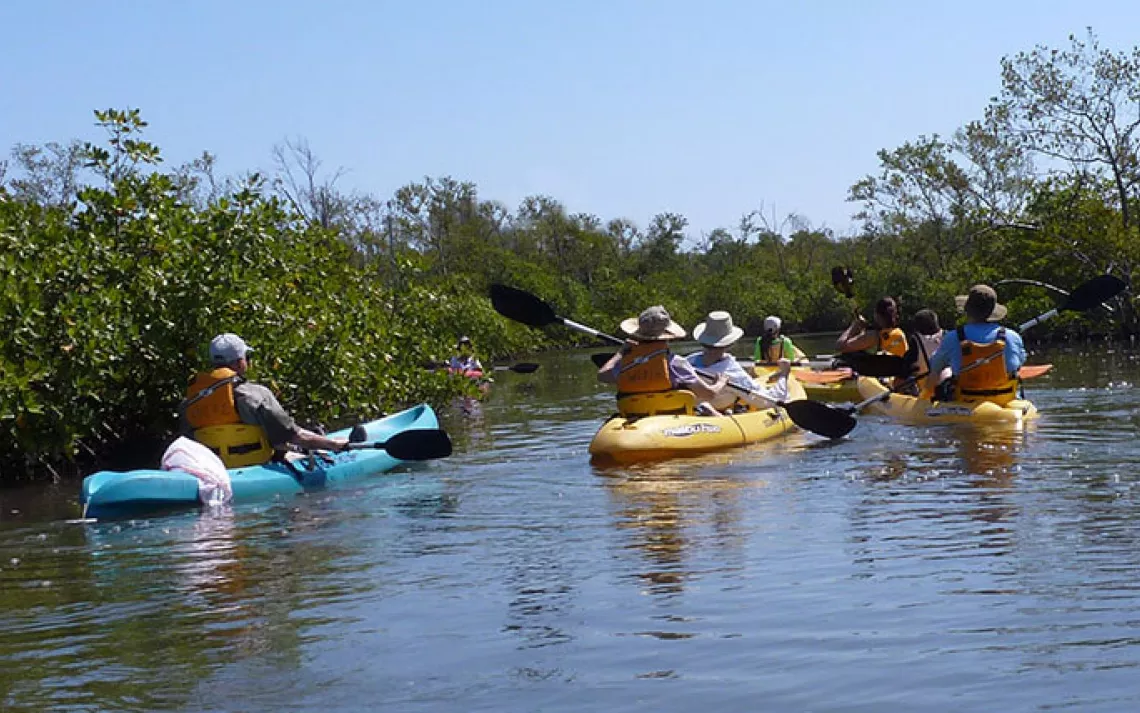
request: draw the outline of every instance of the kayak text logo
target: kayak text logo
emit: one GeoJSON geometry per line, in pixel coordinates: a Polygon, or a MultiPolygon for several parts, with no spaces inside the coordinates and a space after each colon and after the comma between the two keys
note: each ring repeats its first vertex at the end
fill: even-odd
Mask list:
{"type": "Polygon", "coordinates": [[[720,426],[709,424],[693,424],[674,428],[664,429],[661,434],[668,437],[682,438],[701,433],[720,433],[722,430],[720,426]]]}

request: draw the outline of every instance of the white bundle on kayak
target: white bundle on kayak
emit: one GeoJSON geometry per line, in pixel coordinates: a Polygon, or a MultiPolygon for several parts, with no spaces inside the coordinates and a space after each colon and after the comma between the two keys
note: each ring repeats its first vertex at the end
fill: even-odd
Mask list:
{"type": "Polygon", "coordinates": [[[220,505],[232,500],[232,488],[229,474],[223,462],[212,450],[194,440],[184,437],[179,437],[167,448],[162,457],[161,466],[162,470],[185,472],[199,479],[198,492],[199,501],[207,505],[220,505]]]}

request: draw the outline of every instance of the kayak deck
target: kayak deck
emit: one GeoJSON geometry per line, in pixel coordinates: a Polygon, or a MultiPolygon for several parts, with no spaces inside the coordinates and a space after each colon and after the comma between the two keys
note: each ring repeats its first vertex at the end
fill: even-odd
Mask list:
{"type": "MultiPolygon", "coordinates": [[[[1016,399],[1003,406],[990,402],[967,403],[959,402],[939,402],[901,394],[892,393],[887,400],[875,402],[868,407],[871,411],[903,422],[917,424],[962,423],[1020,425],[1036,418],[1039,414],[1034,404],[1026,400],[1016,399]]],[[[880,395],[890,390],[877,379],[861,376],[858,380],[858,390],[861,398],[865,399],[880,395]]]]}

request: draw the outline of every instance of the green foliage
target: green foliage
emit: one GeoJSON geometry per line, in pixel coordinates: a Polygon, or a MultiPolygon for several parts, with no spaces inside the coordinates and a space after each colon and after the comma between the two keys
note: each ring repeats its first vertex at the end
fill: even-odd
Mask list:
{"type": "MultiPolygon", "coordinates": [[[[439,403],[462,388],[453,380],[426,372],[419,365],[451,339],[450,305],[423,287],[399,295],[373,280],[372,270],[358,265],[348,244],[329,230],[296,227],[295,218],[256,178],[201,209],[182,202],[172,176],[138,170],[161,160],[156,148],[135,136],[143,125],[136,112],[98,112],[97,117],[110,133],[109,148],[89,147],[90,165],[107,180],[106,188],[82,188],[78,211],[24,200],[0,200],[0,329],[8,336],[0,349],[0,476],[4,479],[92,466],[123,442],[169,438],[174,426],[174,409],[191,374],[205,363],[204,347],[215,333],[234,330],[257,348],[251,376],[270,385],[302,423],[339,424],[424,400],[439,403]]],[[[468,296],[460,308],[487,301],[468,296]]],[[[480,315],[490,325],[489,307],[483,303],[480,315]]]]}
{"type": "MultiPolygon", "coordinates": [[[[96,111],[106,142],[15,148],[11,178],[0,168],[0,355],[0,480],[98,465],[117,444],[168,438],[187,377],[203,363],[205,343],[218,331],[236,331],[258,348],[252,375],[274,388],[302,422],[336,425],[423,400],[438,404],[471,384],[420,367],[449,357],[458,334],[470,335],[484,360],[590,341],[567,329],[532,330],[496,315],[485,295],[497,281],[537,293],[564,316],[616,335],[621,320],[652,304],[664,304],[688,331],[713,310],[727,308],[752,337],[768,314],[780,315],[786,332],[839,330],[849,321],[853,304],[831,288],[830,267],[850,266],[857,277],[855,307],[867,314],[882,295],[899,297],[904,325],[919,308],[934,308],[948,327],[957,319],[952,298],[975,283],[1023,277],[1069,289],[1103,271],[1130,279],[1140,263],[1137,187],[1140,183],[1140,53],[1102,50],[1091,36],[1063,51],[1039,48],[1002,61],[1002,89],[978,120],[946,139],[927,135],[879,153],[880,171],[853,184],[848,198],[861,206],[863,233],[840,241],[793,215],[777,227],[756,210],[743,216],[734,230],[716,229],[694,245],[684,215],[654,215],[644,232],[630,221],[572,213],[551,196],[526,197],[515,211],[479,197],[476,185],[444,176],[411,183],[386,200],[340,192],[335,186],[343,168],[322,177],[319,160],[303,141],[278,150],[278,176],[215,179],[210,155],[165,173],[138,109],[96,111]],[[102,180],[99,186],[83,185],[90,174],[102,180]]],[[[1044,312],[1057,298],[1038,286],[1015,282],[998,286],[1013,322],[1044,312]]],[[[1130,300],[1120,299],[1112,322],[1066,317],[1047,326],[1059,335],[1092,328],[1135,331],[1140,325],[1130,300]]]]}

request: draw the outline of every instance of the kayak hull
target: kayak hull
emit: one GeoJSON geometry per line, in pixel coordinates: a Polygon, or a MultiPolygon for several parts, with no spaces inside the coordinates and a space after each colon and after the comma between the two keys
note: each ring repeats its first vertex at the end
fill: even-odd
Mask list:
{"type": "MultiPolygon", "coordinates": [[[[1037,418],[1038,412],[1034,404],[1026,400],[1017,399],[1004,406],[989,402],[970,403],[954,402],[934,402],[916,397],[899,394],[891,394],[888,400],[875,402],[868,407],[871,411],[906,423],[919,424],[962,423],[1020,425],[1037,418]]],[[[867,399],[890,390],[878,380],[861,376],[858,380],[859,399],[867,399]]]]}
{"type": "MultiPolygon", "coordinates": [[[[388,471],[404,462],[392,457],[383,449],[364,449],[335,454],[327,454],[327,458],[306,458],[293,464],[294,468],[278,463],[268,463],[229,470],[234,502],[247,502],[323,488],[388,471]]],[[[82,483],[81,497],[86,517],[101,518],[126,517],[198,506],[198,479],[189,473],[157,470],[101,471],[86,477],[82,483]]],[[[426,403],[363,425],[367,441],[382,441],[408,429],[438,429],[438,420],[433,410],[426,403]]],[[[328,435],[335,438],[348,438],[351,429],[344,429],[328,435]]]]}
{"type": "MultiPolygon", "coordinates": [[[[612,417],[605,422],[595,435],[589,447],[592,462],[599,465],[623,465],[698,455],[760,442],[779,436],[796,427],[783,409],[773,408],[721,416],[679,415],[657,415],[638,418],[612,417]]],[[[789,400],[805,399],[803,387],[792,377],[789,381],[789,400]]]]}

